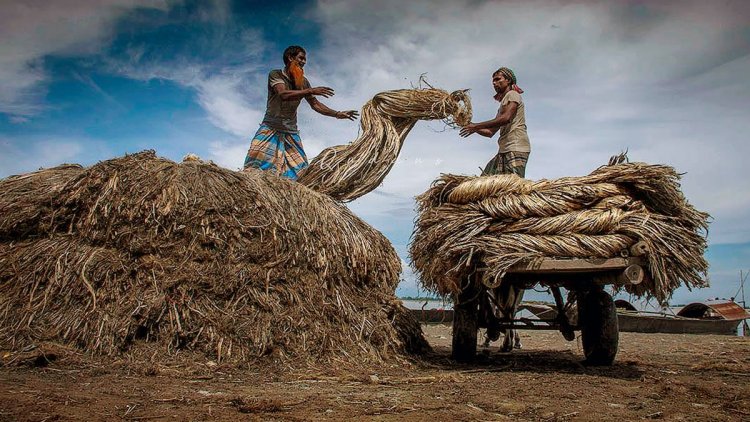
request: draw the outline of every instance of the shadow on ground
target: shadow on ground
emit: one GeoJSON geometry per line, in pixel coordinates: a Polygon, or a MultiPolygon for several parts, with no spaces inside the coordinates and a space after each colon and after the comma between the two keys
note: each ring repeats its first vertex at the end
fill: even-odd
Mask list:
{"type": "Polygon", "coordinates": [[[451,359],[451,348],[444,346],[436,346],[431,353],[424,355],[419,363],[427,368],[432,368],[446,371],[473,372],[523,372],[545,374],[555,373],[568,374],[585,374],[627,380],[633,380],[640,379],[645,372],[638,367],[636,362],[627,360],[623,361],[616,360],[612,366],[589,366],[584,364],[581,356],[570,351],[516,350],[510,353],[503,353],[495,350],[479,349],[476,360],[471,363],[458,363],[451,359]]]}

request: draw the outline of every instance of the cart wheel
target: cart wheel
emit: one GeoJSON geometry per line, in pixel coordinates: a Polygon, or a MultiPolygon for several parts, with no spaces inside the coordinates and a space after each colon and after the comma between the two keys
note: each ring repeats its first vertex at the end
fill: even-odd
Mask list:
{"type": "Polygon", "coordinates": [[[586,363],[591,365],[608,366],[613,363],[618,349],[619,335],[618,323],[615,304],[611,296],[600,288],[595,288],[582,294],[579,300],[579,323],[582,334],[582,340],[586,363]]]}
{"type": "Polygon", "coordinates": [[[472,285],[460,293],[454,304],[454,314],[452,336],[452,356],[454,360],[461,362],[472,362],[476,356],[477,346],[478,318],[478,288],[472,285]]]}

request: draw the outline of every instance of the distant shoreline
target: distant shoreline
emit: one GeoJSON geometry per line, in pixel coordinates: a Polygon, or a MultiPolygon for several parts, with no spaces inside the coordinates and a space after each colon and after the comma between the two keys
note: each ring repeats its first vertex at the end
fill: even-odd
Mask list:
{"type": "MultiPolygon", "coordinates": [[[[403,302],[424,303],[424,302],[431,303],[437,302],[438,303],[442,303],[451,304],[452,300],[449,298],[441,299],[443,298],[427,297],[414,297],[408,296],[406,297],[399,297],[397,298],[403,302]]],[[[670,304],[668,308],[680,308],[685,307],[688,303],[683,303],[679,304],[670,304]]],[[[543,301],[533,300],[528,302],[534,303],[554,305],[554,302],[548,301],[543,301]]],[[[750,312],[750,307],[745,307],[744,309],[750,312]]],[[[700,302],[701,301],[691,302],[692,303],[700,302]]]]}

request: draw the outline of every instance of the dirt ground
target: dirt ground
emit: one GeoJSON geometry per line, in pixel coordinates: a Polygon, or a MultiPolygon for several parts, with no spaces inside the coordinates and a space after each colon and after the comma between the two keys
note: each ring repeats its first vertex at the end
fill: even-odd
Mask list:
{"type": "Polygon", "coordinates": [[[75,361],[57,360],[43,367],[8,365],[0,368],[0,421],[209,420],[337,420],[492,421],[513,420],[571,421],[582,420],[750,420],[750,337],[621,333],[619,357],[613,367],[583,367],[580,340],[568,343],[556,332],[521,332],[524,348],[509,354],[500,353],[496,346],[484,351],[476,363],[463,365],[450,362],[450,327],[445,325],[424,325],[425,334],[436,352],[419,364],[381,368],[376,371],[346,371],[334,368],[326,371],[294,371],[282,374],[226,368],[206,361],[199,370],[165,366],[111,365],[99,360],[75,361]]]}

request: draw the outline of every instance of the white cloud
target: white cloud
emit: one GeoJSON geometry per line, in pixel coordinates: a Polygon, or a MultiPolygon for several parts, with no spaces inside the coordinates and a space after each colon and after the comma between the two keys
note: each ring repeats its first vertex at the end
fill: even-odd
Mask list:
{"type": "MultiPolygon", "coordinates": [[[[159,46],[134,42],[126,45],[121,56],[100,56],[108,71],[126,77],[143,80],[161,79],[171,81],[194,90],[198,104],[204,109],[210,122],[230,136],[226,139],[210,143],[209,157],[231,168],[240,167],[245,154],[235,155],[257,127],[262,117],[265,101],[265,78],[268,70],[258,60],[265,48],[262,33],[255,29],[233,26],[229,2],[216,0],[199,8],[191,19],[217,25],[221,30],[201,39],[200,47],[209,46],[209,51],[195,51],[187,47],[183,55],[165,59],[159,46]],[[205,60],[204,53],[214,54],[216,60],[205,60]],[[233,64],[224,67],[226,57],[233,64]]],[[[0,46],[0,113],[7,113],[12,123],[23,123],[45,108],[44,99],[48,77],[42,68],[43,60],[47,55],[96,56],[103,52],[113,38],[116,21],[136,8],[156,8],[164,11],[180,3],[163,0],[110,0],[99,2],[95,7],[85,0],[64,0],[53,3],[43,2],[3,3],[0,7],[0,34],[4,42],[0,46]]],[[[86,74],[74,73],[74,77],[105,97],[111,103],[117,103],[86,74]]]]}
{"type": "MultiPolygon", "coordinates": [[[[209,143],[208,158],[229,168],[236,169],[242,166],[250,138],[256,131],[265,111],[267,69],[260,60],[267,47],[261,32],[254,28],[232,28],[231,36],[224,32],[207,36],[200,44],[205,51],[192,51],[188,48],[183,55],[166,59],[158,55],[158,46],[135,44],[129,46],[124,55],[117,57],[104,57],[109,71],[122,76],[139,80],[163,80],[170,81],[195,91],[197,103],[206,113],[211,124],[227,133],[228,137],[209,143]],[[215,60],[206,60],[202,53],[212,54],[215,60]],[[232,65],[224,65],[225,61],[232,65]]],[[[230,20],[227,10],[220,9],[212,14],[221,16],[223,20],[230,20]]],[[[223,31],[230,32],[222,26],[223,31]]],[[[235,24],[225,23],[230,26],[235,24]]]]}
{"type": "MultiPolygon", "coordinates": [[[[670,164],[687,173],[682,186],[691,202],[715,215],[711,241],[720,242],[748,241],[750,214],[746,205],[750,190],[743,174],[743,159],[750,151],[743,134],[750,132],[750,121],[745,114],[750,91],[750,42],[738,40],[737,34],[747,29],[748,6],[738,1],[722,7],[708,7],[699,2],[659,3],[655,12],[633,6],[578,2],[482,2],[460,1],[422,3],[321,1],[316,12],[323,34],[322,50],[310,52],[310,80],[336,87],[338,104],[362,104],[378,91],[406,87],[425,71],[433,85],[449,90],[471,88],[476,121],[492,118],[498,105],[491,99],[490,73],[503,64],[515,69],[523,88],[532,150],[527,176],[534,179],[586,174],[606,161],[609,156],[628,148],[632,160],[670,164]]],[[[494,142],[478,136],[462,141],[454,130],[436,134],[420,123],[407,140],[401,155],[411,160],[422,157],[422,164],[399,162],[385,180],[381,190],[397,194],[397,198],[366,196],[351,205],[368,219],[402,209],[403,202],[420,193],[442,172],[476,174],[497,150],[494,142]],[[424,165],[432,160],[443,160],[440,166],[424,165]]],[[[327,123],[320,119],[311,120],[306,129],[320,134],[327,123]]],[[[330,145],[344,143],[335,137],[315,136],[330,145]]],[[[353,140],[357,134],[351,129],[347,141],[353,140]]]]}
{"type": "Polygon", "coordinates": [[[241,140],[227,141],[229,140],[217,140],[210,143],[209,148],[209,155],[207,158],[213,161],[220,166],[234,170],[238,170],[242,169],[243,162],[249,146],[249,141],[241,140]]]}
{"type": "MultiPolygon", "coordinates": [[[[257,129],[265,112],[265,80],[266,74],[259,71],[256,64],[214,71],[209,64],[203,65],[197,62],[180,64],[159,62],[153,63],[133,62],[131,63],[111,63],[112,68],[118,73],[131,78],[145,80],[158,79],[171,81],[194,90],[197,95],[197,102],[206,113],[209,120],[213,125],[227,133],[227,138],[212,141],[209,145],[207,158],[227,168],[238,169],[242,167],[250,139],[257,129]]],[[[261,45],[255,45],[255,54],[260,54],[261,45]]]]}
{"type": "Polygon", "coordinates": [[[58,139],[54,140],[45,139],[41,140],[28,140],[22,148],[18,147],[17,143],[0,137],[0,178],[35,170],[41,168],[56,166],[62,163],[77,161],[80,155],[84,151],[84,147],[79,141],[58,139]]]}
{"type": "MultiPolygon", "coordinates": [[[[714,215],[709,239],[712,244],[750,242],[750,190],[743,160],[750,154],[748,106],[750,95],[750,41],[745,37],[750,19],[750,3],[737,1],[717,5],[703,2],[662,2],[641,6],[631,3],[501,1],[483,1],[413,2],[320,1],[316,13],[323,35],[320,50],[308,52],[311,82],[335,87],[338,108],[363,103],[379,91],[408,87],[425,71],[431,84],[447,90],[470,88],[476,121],[492,118],[498,105],[491,98],[490,74],[500,65],[513,67],[523,88],[532,152],[526,176],[535,179],[587,174],[616,153],[629,148],[631,160],[672,165],[685,175],[681,187],[693,205],[714,215]]],[[[405,242],[413,228],[413,197],[423,192],[440,173],[475,174],[497,151],[496,141],[476,136],[462,140],[455,131],[439,132],[440,124],[419,122],[406,141],[400,159],[378,190],[350,204],[351,209],[389,236],[402,258],[406,258],[405,242]]],[[[313,131],[325,147],[340,143],[341,130],[324,137],[329,124],[323,119],[312,119],[302,130],[313,131]]],[[[723,274],[725,264],[719,262],[712,272],[714,286],[710,292],[723,292],[732,281],[723,274]]],[[[417,287],[412,274],[405,270],[400,290],[411,294],[417,287]]],[[[705,291],[691,293],[681,290],[676,293],[677,300],[700,299],[705,291]]],[[[356,138],[356,130],[347,127],[346,142],[356,138]]]]}
{"type": "Polygon", "coordinates": [[[85,0],[60,0],[52,2],[38,0],[19,2],[0,2],[0,49],[0,112],[16,116],[32,116],[44,108],[45,84],[48,78],[41,66],[44,57],[51,54],[64,55],[90,54],[98,51],[111,34],[113,23],[116,19],[136,7],[166,9],[166,0],[111,0],[99,1],[95,4],[85,0]]]}
{"type": "MultiPolygon", "coordinates": [[[[263,116],[263,112],[258,103],[252,104],[249,99],[249,84],[246,79],[249,72],[237,73],[233,72],[216,76],[201,78],[185,83],[197,90],[199,103],[208,114],[210,121],[219,128],[238,137],[245,137],[256,130],[263,116]]],[[[259,96],[252,96],[257,100],[259,96]]]]}

